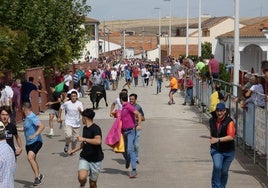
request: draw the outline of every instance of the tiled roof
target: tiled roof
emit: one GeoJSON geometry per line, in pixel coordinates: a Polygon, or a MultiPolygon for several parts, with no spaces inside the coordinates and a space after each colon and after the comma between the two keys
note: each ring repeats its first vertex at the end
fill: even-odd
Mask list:
{"type": "MultiPolygon", "coordinates": [[[[265,37],[263,32],[262,31],[263,28],[268,28],[268,17],[267,19],[263,21],[256,24],[250,25],[244,27],[239,30],[239,35],[241,39],[241,37],[248,38],[252,38],[265,37]]],[[[230,31],[232,32],[229,32],[219,36],[219,37],[223,37],[230,38],[234,37],[234,31],[230,31]]]]}
{"type": "Polygon", "coordinates": [[[100,22],[96,19],[91,18],[87,17],[85,17],[85,23],[95,23],[100,24],[100,22]]]}
{"type": "MultiPolygon", "coordinates": [[[[226,17],[215,17],[209,18],[201,22],[203,23],[201,25],[202,29],[208,29],[224,21],[229,18],[233,19],[233,18],[225,16],[226,17]]],[[[190,25],[189,24],[189,28],[198,28],[198,23],[195,23],[190,25]]]]}
{"type": "MultiPolygon", "coordinates": [[[[141,49],[147,50],[151,50],[157,48],[158,41],[156,36],[141,36],[137,35],[133,36],[127,36],[129,35],[125,36],[125,44],[127,48],[131,48],[138,49],[143,50],[141,49]]],[[[117,35],[118,33],[116,34],[111,34],[109,37],[109,41],[116,44],[123,46],[124,40],[122,35],[117,35]]],[[[108,41],[108,37],[106,35],[105,40],[108,41]]],[[[104,40],[104,38],[103,36],[99,37],[104,40]]]]}

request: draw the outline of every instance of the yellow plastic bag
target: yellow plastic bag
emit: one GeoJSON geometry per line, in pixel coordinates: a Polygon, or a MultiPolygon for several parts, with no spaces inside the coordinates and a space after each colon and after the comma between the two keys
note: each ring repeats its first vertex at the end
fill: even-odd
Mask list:
{"type": "Polygon", "coordinates": [[[125,151],[124,141],[122,133],[121,134],[120,139],[117,145],[114,146],[114,152],[119,153],[124,153],[125,151]]]}

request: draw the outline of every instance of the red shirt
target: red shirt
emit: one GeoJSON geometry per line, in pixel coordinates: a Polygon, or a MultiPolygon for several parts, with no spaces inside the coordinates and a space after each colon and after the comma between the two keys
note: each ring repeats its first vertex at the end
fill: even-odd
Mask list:
{"type": "Polygon", "coordinates": [[[208,64],[209,67],[211,67],[211,71],[212,75],[214,73],[219,73],[219,62],[215,59],[210,59],[209,63],[208,64]]]}

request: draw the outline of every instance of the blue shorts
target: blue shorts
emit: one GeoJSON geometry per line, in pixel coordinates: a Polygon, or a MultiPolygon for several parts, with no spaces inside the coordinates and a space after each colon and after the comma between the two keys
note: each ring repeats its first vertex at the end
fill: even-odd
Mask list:
{"type": "Polygon", "coordinates": [[[97,162],[89,162],[86,160],[80,157],[79,162],[78,170],[87,170],[89,172],[89,176],[90,180],[95,181],[93,182],[97,182],[98,177],[101,171],[101,166],[102,162],[101,161],[97,162]]]}

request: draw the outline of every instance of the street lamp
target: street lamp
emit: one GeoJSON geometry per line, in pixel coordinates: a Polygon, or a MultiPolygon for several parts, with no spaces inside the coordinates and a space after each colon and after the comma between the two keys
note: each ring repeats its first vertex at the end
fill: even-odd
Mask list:
{"type": "MultiPolygon", "coordinates": [[[[233,83],[237,85],[238,85],[239,81],[239,77],[240,61],[239,44],[239,0],[235,0],[235,19],[234,28],[235,26],[234,35],[235,35],[234,38],[234,76],[233,83]]],[[[233,92],[234,96],[237,96],[237,87],[234,87],[233,92]]]]}
{"type": "Polygon", "coordinates": [[[187,0],[187,5],[186,10],[187,8],[186,12],[187,16],[186,14],[186,57],[188,57],[189,53],[189,0],[187,0]]]}
{"type": "Polygon", "coordinates": [[[163,1],[168,1],[169,3],[169,41],[168,39],[169,45],[169,53],[168,54],[170,57],[171,53],[171,0],[165,0],[163,1]]]}
{"type": "Polygon", "coordinates": [[[201,38],[202,34],[201,29],[201,12],[202,6],[201,8],[202,2],[202,0],[199,0],[199,10],[198,25],[198,57],[201,57],[202,55],[201,49],[202,51],[201,46],[201,38]]]}
{"type": "Polygon", "coordinates": [[[155,7],[155,10],[158,10],[158,27],[159,25],[158,32],[158,51],[159,55],[158,56],[159,60],[158,64],[159,62],[159,68],[161,64],[161,42],[160,44],[161,37],[161,9],[159,7],[155,7]]]}

